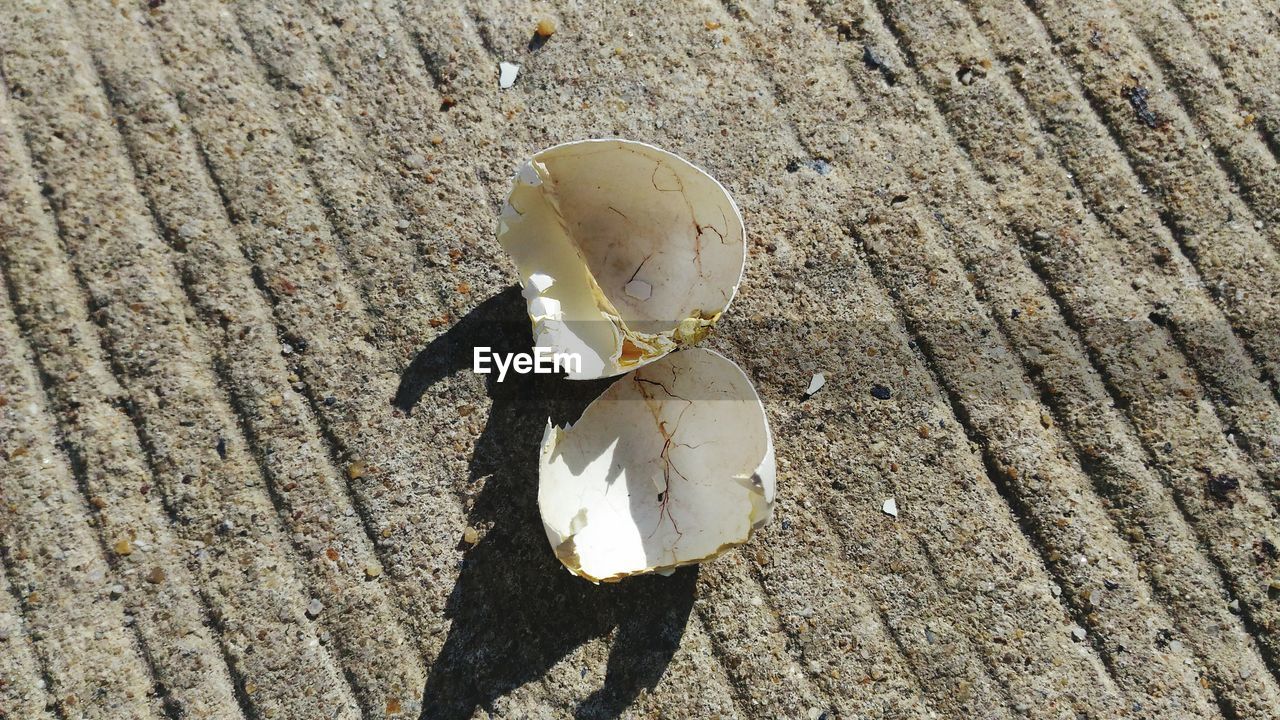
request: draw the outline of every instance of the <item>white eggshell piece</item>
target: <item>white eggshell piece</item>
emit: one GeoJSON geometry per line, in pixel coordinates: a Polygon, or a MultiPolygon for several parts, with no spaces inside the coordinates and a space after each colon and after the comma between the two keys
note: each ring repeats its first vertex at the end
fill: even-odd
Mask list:
{"type": "Polygon", "coordinates": [[[532,288],[531,293],[536,294],[544,292],[554,284],[554,279],[544,273],[533,273],[530,277],[527,286],[532,288]]]}
{"type": "Polygon", "coordinates": [[[822,373],[817,373],[812,376],[811,381],[806,391],[806,395],[812,395],[819,391],[826,383],[825,375],[822,373]]]}
{"type": "Polygon", "coordinates": [[[521,66],[514,63],[500,62],[500,71],[499,82],[500,88],[505,89],[509,88],[513,86],[518,75],[521,66]]]}
{"type": "Polygon", "coordinates": [[[546,318],[553,319],[557,319],[562,316],[561,310],[559,302],[552,298],[543,296],[538,296],[529,303],[529,315],[536,320],[540,320],[546,318]]]}
{"type": "Polygon", "coordinates": [[[648,300],[652,295],[652,286],[648,283],[642,280],[633,280],[624,286],[624,290],[629,297],[642,301],[648,300]]]}
{"type": "Polygon", "coordinates": [[[753,531],[770,520],[775,492],[775,459],[765,411],[750,381],[734,363],[711,350],[693,349],[672,353],[619,379],[591,404],[572,428],[546,427],[540,459],[539,506],[547,536],[558,558],[571,572],[593,581],[613,581],[635,574],[670,571],[680,566],[708,560],[733,547],[747,542],[753,531]]]}
{"type": "Polygon", "coordinates": [[[896,499],[891,497],[885,500],[882,505],[882,511],[888,515],[896,518],[898,515],[898,507],[896,501],[896,499]]]}
{"type": "Polygon", "coordinates": [[[539,295],[559,301],[563,316],[555,320],[531,314],[535,335],[556,344],[546,346],[557,352],[582,353],[582,372],[570,373],[570,379],[591,379],[621,374],[701,340],[731,302],[742,276],[746,251],[745,232],[739,210],[727,191],[705,172],[677,156],[647,144],[617,139],[571,142],[538,152],[518,170],[498,224],[498,240],[512,257],[525,284],[524,293],[531,308],[539,295]],[[548,283],[533,284],[535,275],[549,279],[548,283]]]}

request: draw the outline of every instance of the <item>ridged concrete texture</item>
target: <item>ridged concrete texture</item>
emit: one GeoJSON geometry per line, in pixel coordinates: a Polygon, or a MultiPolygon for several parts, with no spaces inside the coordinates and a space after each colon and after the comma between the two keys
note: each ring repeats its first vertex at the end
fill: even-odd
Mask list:
{"type": "Polygon", "coordinates": [[[0,0],[0,718],[1100,718],[1275,718],[1280,712],[1280,10],[1271,0],[804,0],[441,3],[404,0],[0,0]],[[699,568],[596,587],[564,572],[548,547],[536,512],[536,450],[547,416],[569,421],[605,384],[472,374],[472,346],[516,350],[530,342],[513,270],[492,234],[511,171],[537,148],[605,135],[653,142],[709,169],[742,205],[749,232],[748,272],[732,308],[706,343],[740,362],[758,386],[776,436],[780,491],[774,522],[748,545],[699,568]],[[499,61],[522,66],[513,88],[498,87],[499,61]],[[803,394],[816,371],[828,382],[813,398],[803,394]]]}

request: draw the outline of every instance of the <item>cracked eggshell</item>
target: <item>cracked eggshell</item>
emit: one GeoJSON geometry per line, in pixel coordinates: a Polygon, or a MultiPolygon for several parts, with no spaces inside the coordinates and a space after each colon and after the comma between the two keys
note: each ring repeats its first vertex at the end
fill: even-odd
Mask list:
{"type": "Polygon", "coordinates": [[[544,526],[557,557],[573,573],[594,582],[618,580],[627,576],[652,572],[666,573],[680,566],[705,561],[748,541],[753,531],[770,520],[775,493],[775,459],[765,411],[748,377],[731,361],[711,350],[691,349],[670,354],[619,379],[586,408],[577,424],[563,428],[548,424],[541,449],[538,503],[544,526]]]}
{"type": "Polygon", "coordinates": [[[617,139],[575,141],[538,152],[518,170],[496,234],[518,269],[534,330],[535,346],[581,355],[583,367],[569,379],[592,379],[620,374],[654,361],[672,351],[698,342],[729,306],[742,276],[747,252],[741,212],[724,187],[706,173],[678,156],[647,144],[617,139]]]}

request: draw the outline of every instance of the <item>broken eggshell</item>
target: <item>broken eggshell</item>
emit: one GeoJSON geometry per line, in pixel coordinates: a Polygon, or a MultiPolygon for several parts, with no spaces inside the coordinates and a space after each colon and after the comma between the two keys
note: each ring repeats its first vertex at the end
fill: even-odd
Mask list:
{"type": "Polygon", "coordinates": [[[736,364],[711,350],[692,349],[673,353],[620,378],[586,408],[576,425],[561,428],[548,423],[541,450],[538,503],[547,536],[558,558],[572,573],[598,583],[649,572],[669,573],[679,566],[705,561],[748,541],[753,531],[769,522],[775,493],[775,459],[765,411],[750,381],[736,364]]]}
{"type": "Polygon", "coordinates": [[[702,170],[677,156],[648,144],[617,139],[570,142],[538,152],[518,170],[498,224],[497,239],[515,261],[534,328],[534,346],[581,356],[581,367],[569,373],[569,379],[592,379],[622,374],[700,340],[730,304],[744,271],[746,251],[745,232],[739,209],[724,187],[702,170]]]}

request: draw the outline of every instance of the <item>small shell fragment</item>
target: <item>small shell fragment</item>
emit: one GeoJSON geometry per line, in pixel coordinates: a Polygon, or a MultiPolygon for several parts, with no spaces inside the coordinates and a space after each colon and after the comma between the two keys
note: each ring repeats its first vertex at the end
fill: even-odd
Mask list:
{"type": "Polygon", "coordinates": [[[640,280],[633,280],[623,287],[628,296],[641,301],[648,300],[652,295],[652,286],[647,282],[640,280]]]}
{"type": "Polygon", "coordinates": [[[581,369],[569,379],[592,379],[622,374],[701,340],[731,302],[743,274],[746,252],[745,231],[738,208],[723,186],[691,163],[648,144],[617,139],[575,141],[538,152],[518,170],[498,224],[497,237],[517,265],[534,328],[535,346],[581,356],[581,369]],[[548,314],[538,298],[555,299],[560,315],[548,314]]]}
{"type": "Polygon", "coordinates": [[[806,396],[812,396],[822,388],[826,383],[825,375],[820,372],[813,375],[810,383],[806,391],[806,396]]]}
{"type": "Polygon", "coordinates": [[[505,89],[511,88],[514,84],[521,67],[519,64],[505,62],[500,62],[500,71],[499,82],[500,88],[505,89]]]}
{"type": "Polygon", "coordinates": [[[770,520],[775,491],[775,459],[765,412],[749,378],[731,361],[710,350],[692,349],[674,353],[620,378],[587,407],[579,421],[571,427],[546,426],[540,460],[539,507],[547,536],[558,558],[573,573],[598,583],[649,572],[668,573],[680,566],[708,560],[750,539],[752,532],[770,520]]]}
{"type": "Polygon", "coordinates": [[[882,511],[886,514],[896,518],[898,515],[898,509],[896,499],[891,497],[885,500],[882,505],[882,511]]]}

